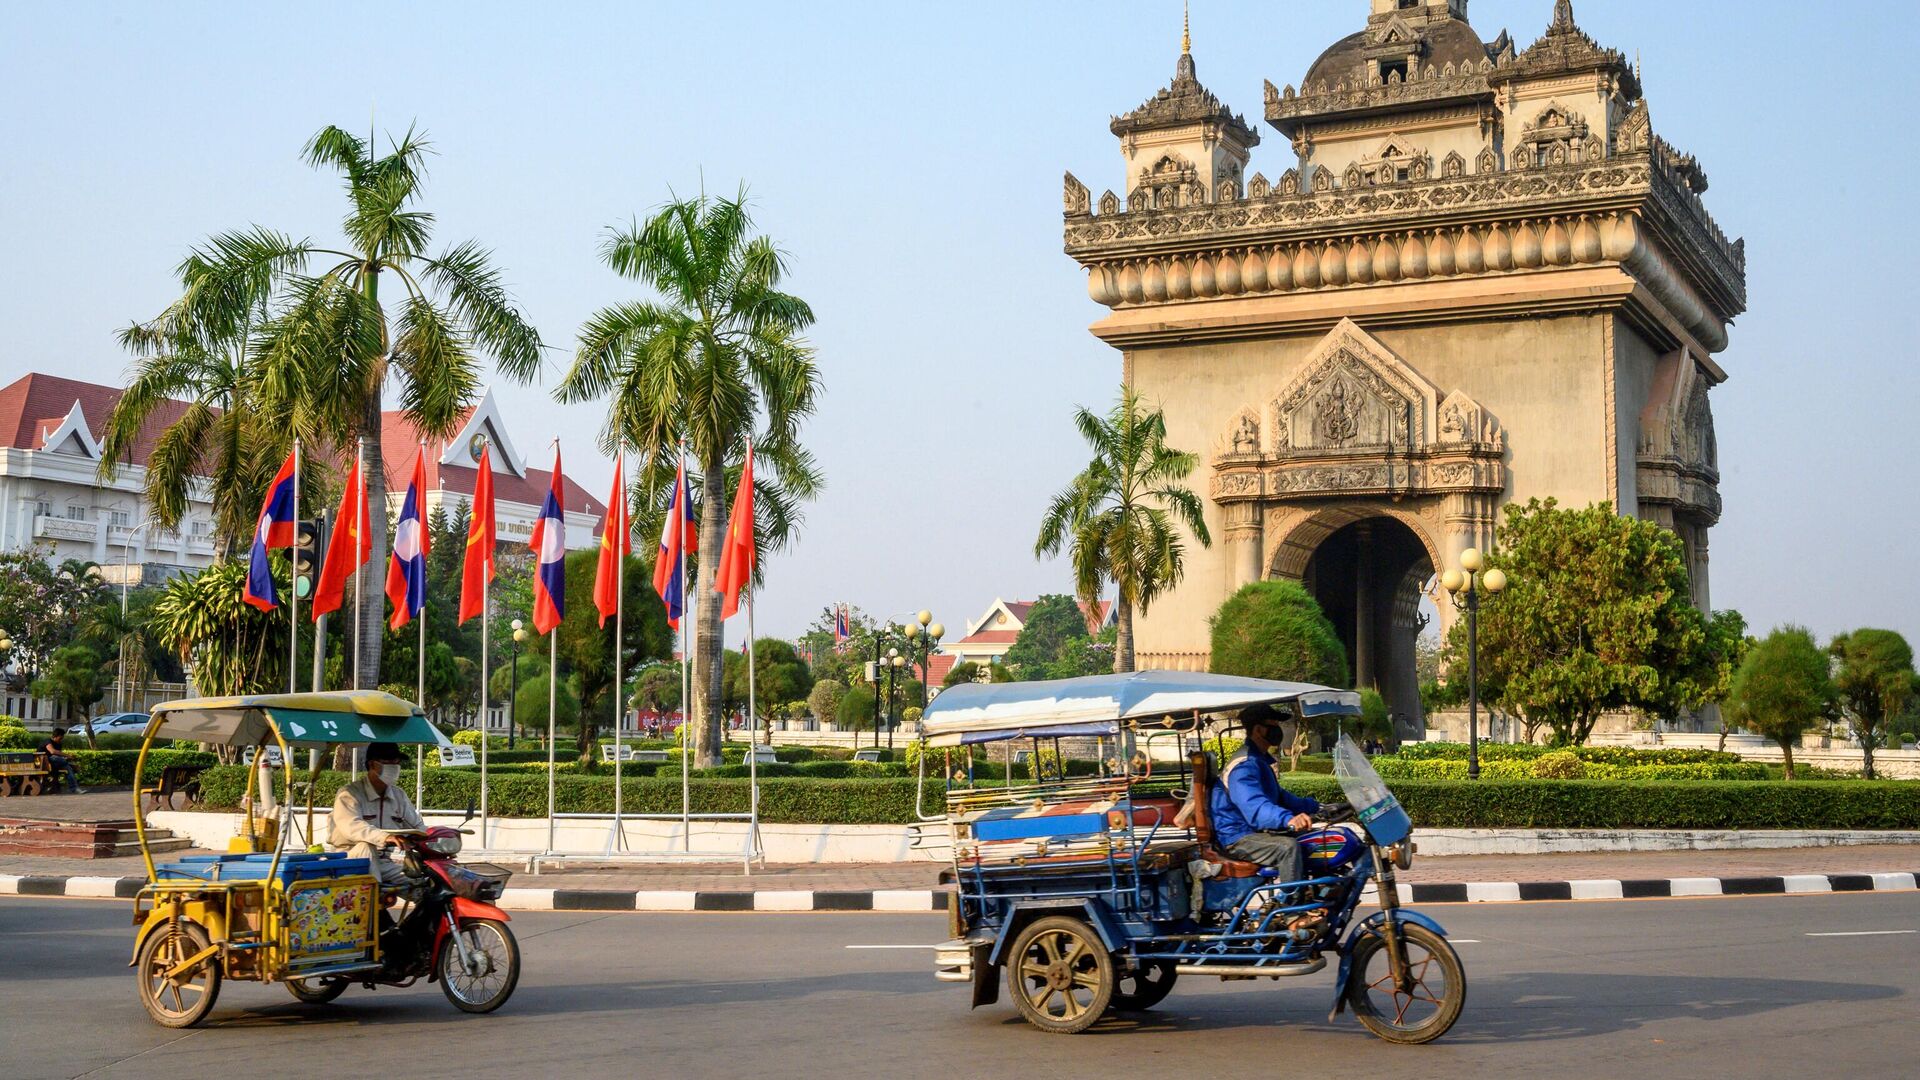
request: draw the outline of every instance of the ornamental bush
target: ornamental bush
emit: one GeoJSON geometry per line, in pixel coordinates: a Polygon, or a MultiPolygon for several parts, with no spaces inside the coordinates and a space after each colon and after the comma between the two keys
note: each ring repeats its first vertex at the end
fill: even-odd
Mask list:
{"type": "Polygon", "coordinates": [[[34,749],[44,736],[38,736],[21,726],[0,726],[0,750],[25,750],[34,749]]]}
{"type": "MultiPolygon", "coordinates": [[[[1389,783],[1419,828],[1739,829],[1920,829],[1920,784],[1888,781],[1838,780],[1818,783],[1582,780],[1552,781],[1487,778],[1477,782],[1397,779],[1389,783]]],[[[908,823],[914,821],[915,778],[840,779],[775,777],[760,783],[763,820],[774,823],[908,823]]],[[[489,810],[502,816],[541,816],[546,807],[546,777],[522,774],[490,777],[489,810]]],[[[564,812],[612,812],[613,778],[562,773],[555,777],[559,808],[564,812]]],[[[628,777],[622,791],[627,812],[676,813],[680,806],[680,777],[628,777]]],[[[690,783],[694,811],[742,813],[748,808],[749,784],[741,778],[699,778],[690,783]]],[[[469,769],[430,770],[426,779],[426,804],[436,808],[459,808],[478,800],[478,775],[469,769]]],[[[233,809],[246,782],[243,766],[217,766],[201,774],[209,809],[233,809]]],[[[1339,787],[1331,777],[1296,775],[1288,780],[1289,789],[1324,801],[1340,799],[1339,787]]],[[[316,788],[319,805],[326,806],[348,774],[324,771],[316,788]]],[[[939,813],[942,796],[940,785],[928,783],[926,812],[939,813]]],[[[402,783],[412,791],[410,775],[402,783]]]]}
{"type": "MultiPolygon", "coordinates": [[[[139,756],[138,750],[103,750],[69,749],[66,754],[74,763],[82,786],[134,786],[134,768],[139,756]]],[[[141,781],[147,783],[157,782],[163,768],[170,765],[217,765],[218,757],[212,753],[195,750],[156,749],[148,753],[141,781]]]]}
{"type": "Polygon", "coordinates": [[[1534,760],[1531,767],[1532,774],[1538,778],[1559,780],[1580,779],[1587,775],[1586,765],[1578,756],[1567,750],[1559,750],[1539,757],[1534,760]]]}
{"type": "Polygon", "coordinates": [[[1311,595],[1296,581],[1263,581],[1245,585],[1225,601],[1211,620],[1210,670],[1215,673],[1334,686],[1348,686],[1347,656],[1336,632],[1311,595]]]}
{"type": "MultiPolygon", "coordinates": [[[[1585,763],[1623,766],[1701,764],[1737,764],[1743,761],[1737,754],[1700,748],[1604,746],[1586,746],[1562,748],[1522,743],[1499,743],[1482,741],[1478,747],[1483,769],[1488,761],[1516,760],[1531,761],[1552,753],[1572,753],[1585,763]]],[[[1422,760],[1445,759],[1465,761],[1468,756],[1468,744],[1451,742],[1420,742],[1404,744],[1393,757],[1403,760],[1422,760]]],[[[1377,762],[1392,758],[1375,758],[1377,762]]]]}

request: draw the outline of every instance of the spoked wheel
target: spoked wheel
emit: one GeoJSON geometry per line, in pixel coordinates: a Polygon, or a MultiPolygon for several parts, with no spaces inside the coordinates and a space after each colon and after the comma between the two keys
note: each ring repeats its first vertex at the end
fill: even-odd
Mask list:
{"type": "Polygon", "coordinates": [[[295,998],[304,1003],[311,1004],[326,1004],[338,998],[348,987],[348,981],[342,978],[316,978],[312,979],[291,979],[286,984],[288,989],[295,998]]]}
{"type": "Polygon", "coordinates": [[[1035,1026],[1050,1033],[1068,1034],[1081,1032],[1098,1020],[1115,997],[1116,984],[1114,960],[1085,921],[1067,916],[1050,916],[1031,923],[1016,939],[1007,968],[1009,988],[1022,1016],[1035,1026]]]}
{"type": "Polygon", "coordinates": [[[444,944],[437,962],[437,972],[445,995],[457,1008],[470,1013],[489,1013],[504,1004],[515,990],[520,969],[520,956],[516,941],[506,924],[493,920],[470,920],[461,924],[457,938],[450,936],[444,944]]]}
{"type": "Polygon", "coordinates": [[[1462,1011],[1466,993],[1464,972],[1456,952],[1444,938],[1417,924],[1402,923],[1398,931],[1405,943],[1412,985],[1405,993],[1396,985],[1385,940],[1376,931],[1361,938],[1354,947],[1348,994],[1349,1003],[1363,1024],[1378,1037],[1395,1043],[1422,1044],[1438,1038],[1451,1028],[1462,1011]]]}
{"type": "Polygon", "coordinates": [[[1173,988],[1177,975],[1173,961],[1160,960],[1141,963],[1119,975],[1110,1008],[1119,1011],[1142,1011],[1150,1009],[1165,999],[1173,988]]]}
{"type": "Polygon", "coordinates": [[[141,1000],[152,1018],[161,1025],[173,1028],[189,1027],[199,1023],[214,1006],[221,984],[220,961],[216,954],[188,973],[170,979],[165,972],[206,948],[210,942],[204,930],[194,923],[182,923],[157,927],[142,943],[135,965],[141,1000]]]}

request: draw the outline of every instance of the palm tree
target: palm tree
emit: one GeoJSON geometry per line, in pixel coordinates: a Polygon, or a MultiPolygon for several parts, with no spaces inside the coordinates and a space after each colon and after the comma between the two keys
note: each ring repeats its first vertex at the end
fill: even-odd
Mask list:
{"type": "Polygon", "coordinates": [[[1204,546],[1211,545],[1199,498],[1184,483],[1199,462],[1196,455],[1167,447],[1164,415],[1158,408],[1148,412],[1133,388],[1124,386],[1118,403],[1104,418],[1083,407],[1076,411],[1075,422],[1095,457],[1052,502],[1044,518],[1035,550],[1037,558],[1068,549],[1078,595],[1089,605],[1096,604],[1107,581],[1117,586],[1115,672],[1134,671],[1133,615],[1136,608],[1143,614],[1155,599],[1178,583],[1184,572],[1184,545],[1175,525],[1183,525],[1204,546]]]}
{"type": "MultiPolygon", "coordinates": [[[[228,341],[236,326],[252,327],[238,378],[249,413],[270,431],[313,441],[310,460],[322,461],[329,446],[345,450],[366,439],[372,558],[362,574],[383,573],[387,542],[386,481],[380,452],[385,386],[393,381],[404,413],[425,435],[449,435],[479,393],[484,358],[515,372],[537,371],[541,347],[538,335],[511,304],[487,250],[468,240],[433,258],[426,254],[434,216],[416,208],[429,143],[411,130],[378,157],[372,142],[330,125],[314,136],[303,152],[308,164],[342,174],[349,202],[342,247],[328,248],[258,227],[215,237],[185,271],[187,293],[167,311],[168,340],[228,341]],[[383,276],[398,284],[385,303],[380,290],[383,276]],[[264,321],[251,322],[263,296],[267,297],[264,321]]],[[[354,686],[376,684],[385,622],[377,617],[360,620],[360,666],[354,686]]],[[[365,590],[377,597],[377,578],[365,590]]]]}
{"type": "MultiPolygon", "coordinates": [[[[820,386],[811,350],[799,335],[814,319],[808,304],[780,289],[785,255],[765,236],[754,236],[743,190],[732,199],[706,197],[670,201],[644,222],[609,230],[601,255],[616,273],[647,285],[657,295],[600,310],[583,327],[573,365],[555,394],[564,402],[611,398],[602,444],[636,451],[644,457],[635,491],[636,521],[644,531],[650,518],[657,528],[675,476],[677,451],[683,441],[698,477],[699,552],[719,551],[730,497],[737,486],[749,436],[755,453],[756,545],[762,551],[786,546],[799,526],[798,503],[816,495],[821,482],[814,460],[798,441],[800,425],[815,409],[820,386]]],[[[697,569],[696,669],[699,685],[693,699],[698,761],[719,763],[723,639],[713,560],[703,559],[697,569]]],[[[518,374],[531,378],[532,364],[518,374]]]]}

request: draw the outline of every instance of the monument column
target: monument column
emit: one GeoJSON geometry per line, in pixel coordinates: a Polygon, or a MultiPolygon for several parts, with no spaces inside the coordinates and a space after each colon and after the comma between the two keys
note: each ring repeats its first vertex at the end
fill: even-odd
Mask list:
{"type": "Polygon", "coordinates": [[[1366,522],[1355,526],[1355,623],[1354,678],[1356,688],[1365,689],[1374,686],[1375,626],[1372,544],[1372,526],[1366,522]]]}
{"type": "Polygon", "coordinates": [[[1261,505],[1254,501],[1242,501],[1227,504],[1224,509],[1226,521],[1224,535],[1230,554],[1231,579],[1229,583],[1230,591],[1236,591],[1246,585],[1263,579],[1263,537],[1261,505]]]}

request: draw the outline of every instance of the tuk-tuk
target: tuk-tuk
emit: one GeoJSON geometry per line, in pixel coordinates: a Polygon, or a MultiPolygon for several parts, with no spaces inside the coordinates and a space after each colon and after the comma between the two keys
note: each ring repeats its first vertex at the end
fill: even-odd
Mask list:
{"type": "Polygon", "coordinates": [[[422,913],[423,931],[404,940],[424,941],[398,965],[382,951],[400,940],[384,911],[397,900],[384,891],[373,861],[314,846],[314,810],[309,789],[303,830],[295,807],[292,750],[380,742],[435,747],[440,737],[416,705],[380,691],[344,691],[190,699],[160,705],[145,728],[136,777],[155,743],[180,739],[240,749],[248,762],[244,825],[226,854],[190,856],[159,864],[148,846],[137,784],[135,821],[148,881],[134,899],[135,942],[132,962],[141,1000],[154,1021],[169,1027],[192,1027],[211,1011],[223,980],[282,982],[303,1002],[329,1002],[352,983],[402,985],[422,976],[441,981],[450,1001],[467,1012],[487,1012],[503,1003],[517,981],[519,956],[504,915],[491,902],[503,891],[506,873],[498,868],[456,865],[461,831],[444,827],[395,833],[407,857],[408,915],[422,913]]]}
{"type": "Polygon", "coordinates": [[[1109,1012],[1147,1010],[1164,999],[1180,976],[1212,976],[1227,980],[1295,978],[1320,971],[1337,957],[1338,971],[1330,1019],[1350,1006],[1368,1030],[1387,1041],[1425,1044],[1451,1028],[1465,1003],[1465,972],[1438,922],[1401,906],[1394,872],[1411,866],[1411,821],[1349,737],[1335,745],[1335,773],[1348,802],[1321,805],[1315,825],[1298,835],[1300,876],[1240,860],[1215,845],[1210,801],[1225,769],[1224,738],[1235,733],[1243,710],[1266,705],[1295,724],[1360,714],[1358,694],[1319,686],[1196,673],[1151,671],[1055,681],[954,686],[935,699],[922,716],[922,784],[930,758],[948,777],[945,818],[952,842],[951,940],[935,948],[937,979],[971,985],[974,1007],[998,1001],[1001,971],[1021,1016],[1048,1033],[1080,1033],[1109,1012]],[[973,748],[1011,740],[1028,743],[1034,780],[1015,782],[1011,753],[1006,778],[979,778],[973,748]],[[1355,920],[1364,896],[1380,909],[1355,920]]]}

